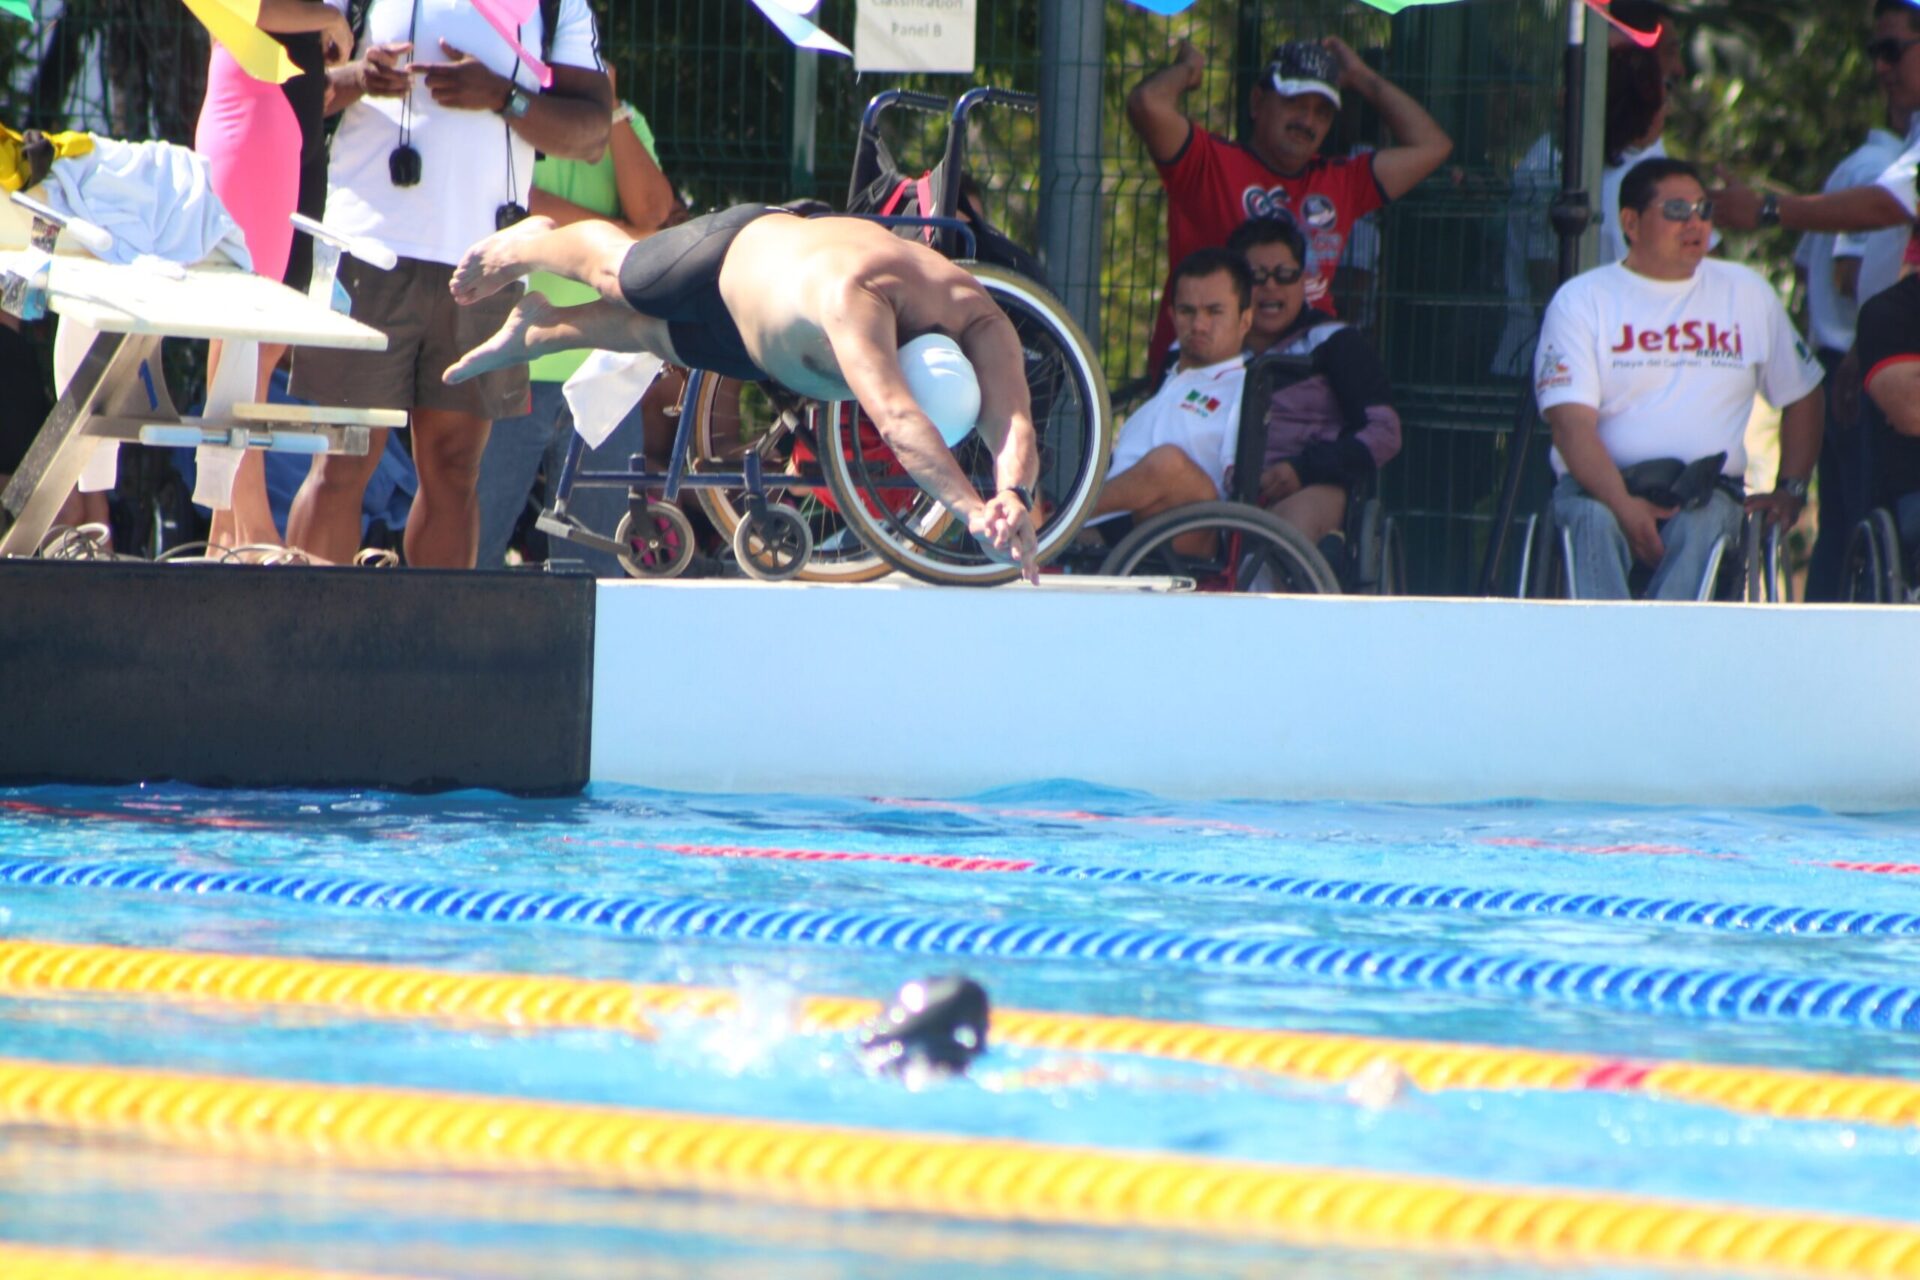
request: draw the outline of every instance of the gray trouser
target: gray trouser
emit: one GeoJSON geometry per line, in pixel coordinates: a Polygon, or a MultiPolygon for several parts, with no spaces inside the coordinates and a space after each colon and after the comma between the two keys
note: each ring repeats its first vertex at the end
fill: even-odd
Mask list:
{"type": "MultiPolygon", "coordinates": [[[[1628,576],[1633,562],[1627,540],[1611,510],[1590,496],[1571,474],[1559,478],[1550,503],[1556,526],[1567,533],[1571,546],[1569,596],[1586,600],[1629,600],[1628,576]]],[[[1714,545],[1724,537],[1730,544],[1739,537],[1743,519],[1743,503],[1717,486],[1704,506],[1677,512],[1660,526],[1664,553],[1643,597],[1652,600],[1693,600],[1698,598],[1714,545]]]]}

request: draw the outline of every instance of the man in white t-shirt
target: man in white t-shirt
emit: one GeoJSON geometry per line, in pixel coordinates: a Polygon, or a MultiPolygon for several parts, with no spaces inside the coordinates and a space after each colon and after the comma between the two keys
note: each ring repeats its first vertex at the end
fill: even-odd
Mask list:
{"type": "Polygon", "coordinates": [[[1782,409],[1781,458],[1775,490],[1744,503],[1786,528],[1800,516],[1822,435],[1821,369],[1766,280],[1744,266],[1707,258],[1713,210],[1697,171],[1686,162],[1661,158],[1637,165],[1622,181],[1622,224],[1631,247],[1623,262],[1589,271],[1562,286],[1549,306],[1536,363],[1536,398],[1554,436],[1554,519],[1571,539],[1570,594],[1583,599],[1627,599],[1629,572],[1636,561],[1653,569],[1647,599],[1694,599],[1700,592],[1716,539],[1737,537],[1743,511],[1744,435],[1757,392],[1782,409]],[[1723,454],[1717,480],[1693,494],[1633,493],[1622,470],[1663,460],[1691,463],[1723,454]]]}
{"type": "Polygon", "coordinates": [[[1178,506],[1225,497],[1237,443],[1246,362],[1243,348],[1253,320],[1251,275],[1243,257],[1224,248],[1204,248],[1185,258],[1174,270],[1172,315],[1178,344],[1178,360],[1156,393],[1126,419],[1113,447],[1107,481],[1096,503],[1093,520],[1128,512],[1138,521],[1178,506]]]}
{"type": "MultiPolygon", "coordinates": [[[[596,161],[607,145],[613,103],[587,0],[560,0],[552,34],[538,6],[518,30],[518,43],[552,68],[547,88],[469,0],[370,0],[356,60],[329,72],[328,109],[343,113],[331,146],[326,224],[342,233],[378,240],[401,258],[390,274],[350,260],[341,271],[356,317],[388,335],[385,352],[297,349],[292,383],[295,394],[328,406],[407,409],[420,485],[404,537],[407,562],[415,566],[473,567],[479,533],[475,484],[491,421],[527,411],[528,383],[525,368],[508,369],[455,387],[442,383],[444,369],[502,324],[520,292],[510,288],[487,307],[461,308],[449,296],[448,279],[469,245],[526,212],[536,151],[566,158],[596,161]]],[[[328,562],[350,559],[358,546],[361,493],[381,455],[384,431],[365,457],[318,457],[289,517],[288,542],[328,562]]]]}

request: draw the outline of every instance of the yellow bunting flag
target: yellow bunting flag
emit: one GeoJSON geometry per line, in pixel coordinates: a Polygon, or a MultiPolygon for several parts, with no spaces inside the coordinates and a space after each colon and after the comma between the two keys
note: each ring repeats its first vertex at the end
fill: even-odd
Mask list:
{"type": "Polygon", "coordinates": [[[226,48],[243,70],[258,80],[282,84],[300,72],[282,45],[258,27],[259,0],[185,0],[186,5],[219,43],[226,48]]]}

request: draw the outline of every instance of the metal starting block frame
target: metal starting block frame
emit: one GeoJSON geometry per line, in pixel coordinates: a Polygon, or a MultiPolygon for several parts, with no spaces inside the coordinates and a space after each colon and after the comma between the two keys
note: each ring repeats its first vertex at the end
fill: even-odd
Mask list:
{"type": "MultiPolygon", "coordinates": [[[[385,349],[385,335],[332,309],[333,275],[327,272],[325,302],[230,265],[158,269],[110,263],[84,253],[54,251],[61,234],[96,253],[113,244],[109,233],[14,192],[11,200],[32,218],[27,248],[0,249],[0,305],[25,319],[40,319],[48,310],[98,331],[79,367],[0,497],[0,556],[34,556],[98,440],[164,444],[207,444],[311,453],[366,454],[372,429],[406,425],[405,412],[256,404],[237,405],[231,422],[182,417],[158,373],[161,342],[166,337],[238,340],[363,350],[385,349]]],[[[317,259],[324,245],[334,266],[343,248],[384,267],[393,261],[375,247],[341,237],[314,226],[317,259]]],[[[0,243],[20,243],[0,224],[0,243]]]]}

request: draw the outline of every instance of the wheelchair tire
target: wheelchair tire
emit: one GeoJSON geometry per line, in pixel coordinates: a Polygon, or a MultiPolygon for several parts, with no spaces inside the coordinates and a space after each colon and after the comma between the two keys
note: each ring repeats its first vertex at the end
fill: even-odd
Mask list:
{"type": "Polygon", "coordinates": [[[761,581],[782,581],[796,576],[804,570],[813,547],[811,532],[807,522],[796,509],[783,503],[768,503],[760,514],[747,513],[732,533],[732,547],[739,567],[748,576],[761,581]]]}
{"type": "MultiPolygon", "coordinates": [[[[786,462],[794,481],[777,485],[779,458],[769,460],[768,499],[792,506],[808,526],[813,552],[795,575],[801,581],[854,583],[870,581],[889,573],[891,566],[874,554],[822,496],[828,490],[819,463],[786,462]]],[[[754,385],[711,375],[703,378],[694,404],[682,408],[695,414],[690,441],[694,470],[737,471],[745,448],[755,447],[773,424],[773,413],[757,402],[754,385]]],[[[696,491],[700,504],[721,535],[732,541],[747,512],[740,491],[702,487],[696,491]]]]}
{"type": "Polygon", "coordinates": [[[1140,523],[1112,549],[1099,571],[1108,576],[1161,576],[1192,579],[1200,591],[1237,592],[1259,589],[1292,594],[1340,594],[1336,573],[1314,545],[1290,524],[1266,511],[1243,504],[1217,501],[1180,506],[1140,523]],[[1172,545],[1177,537],[1209,530],[1219,535],[1214,551],[1198,557],[1178,551],[1172,545]]]}
{"type": "MultiPolygon", "coordinates": [[[[1012,322],[1023,351],[1040,459],[1040,474],[1034,492],[1041,564],[1067,547],[1091,511],[1106,473],[1112,430],[1107,387],[1092,346],[1063,306],[1038,284],[1013,272],[963,261],[1012,322]]],[[[878,465],[863,449],[848,447],[855,433],[827,429],[818,433],[827,481],[842,515],[873,552],[892,566],[925,581],[957,585],[992,585],[1013,579],[1019,568],[988,556],[974,541],[963,523],[919,502],[899,503],[898,494],[914,482],[878,465]]],[[[954,456],[977,490],[988,496],[996,490],[993,451],[975,434],[954,447],[954,456]]],[[[837,422],[838,408],[829,405],[826,421],[837,422]]]]}
{"type": "Polygon", "coordinates": [[[622,516],[613,537],[627,549],[616,556],[624,571],[630,576],[641,578],[672,578],[682,573],[690,563],[695,550],[694,533],[688,517],[674,504],[663,502],[649,504],[638,520],[633,510],[622,516]]]}
{"type": "Polygon", "coordinates": [[[1404,532],[1398,520],[1388,515],[1383,522],[1383,567],[1377,586],[1377,594],[1392,596],[1405,595],[1408,589],[1407,582],[1406,549],[1404,532]]]}
{"type": "Polygon", "coordinates": [[[1527,559],[1527,581],[1524,585],[1524,598],[1540,600],[1559,600],[1567,597],[1567,580],[1564,545],[1560,531],[1550,510],[1541,512],[1534,525],[1531,550],[1527,559]]]}
{"type": "Polygon", "coordinates": [[[1848,601],[1864,603],[1897,603],[1906,601],[1908,588],[1902,562],[1902,551],[1897,527],[1891,513],[1882,507],[1869,513],[1852,531],[1846,548],[1845,567],[1848,601]]]}

